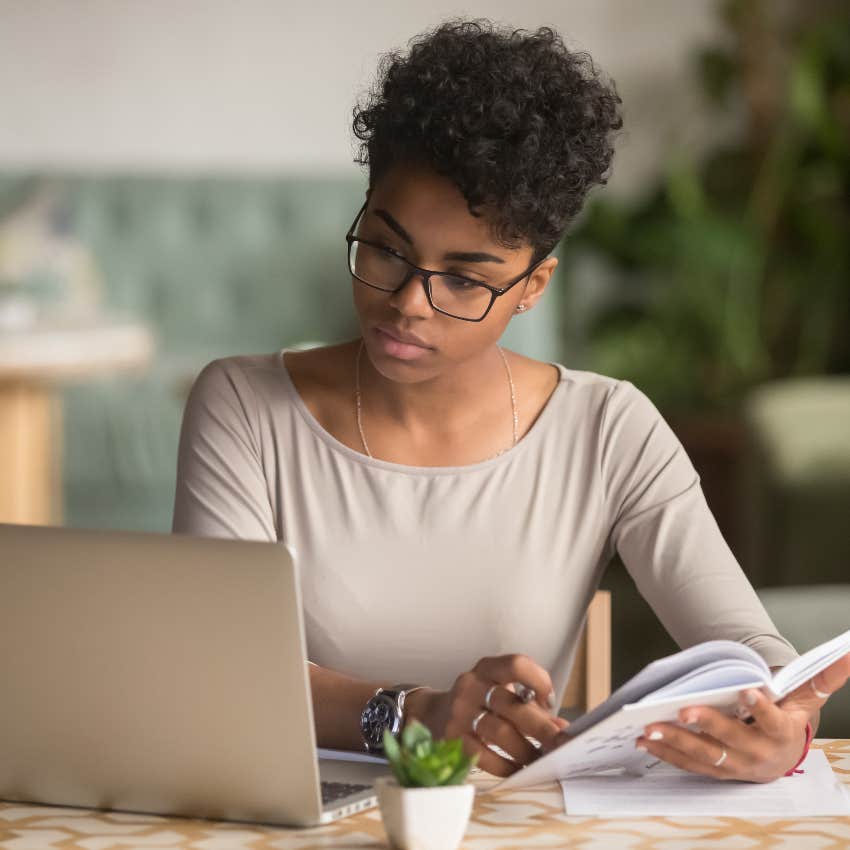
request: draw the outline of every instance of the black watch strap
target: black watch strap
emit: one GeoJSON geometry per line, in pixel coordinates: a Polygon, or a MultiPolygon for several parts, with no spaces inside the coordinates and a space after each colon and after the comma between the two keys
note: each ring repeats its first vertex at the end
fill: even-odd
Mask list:
{"type": "Polygon", "coordinates": [[[389,729],[396,734],[404,727],[405,707],[406,695],[427,686],[404,683],[394,685],[388,688],[379,687],[367,703],[361,715],[361,729],[365,748],[368,752],[383,753],[383,745],[381,741],[384,729],[389,729]],[[371,733],[367,736],[363,723],[366,716],[379,696],[385,700],[389,698],[392,703],[394,716],[389,718],[382,724],[380,729],[376,729],[374,723],[368,725],[371,733]]]}
{"type": "Polygon", "coordinates": [[[403,711],[405,699],[408,694],[425,686],[414,684],[397,684],[388,689],[380,688],[376,689],[376,694],[383,692],[393,697],[396,701],[401,711],[403,711]]]}

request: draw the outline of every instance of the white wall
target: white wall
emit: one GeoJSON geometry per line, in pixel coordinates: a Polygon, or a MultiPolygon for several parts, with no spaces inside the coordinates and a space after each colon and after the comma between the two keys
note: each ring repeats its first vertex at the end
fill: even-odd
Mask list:
{"type": "Polygon", "coordinates": [[[628,133],[619,142],[611,191],[630,192],[657,168],[671,138],[702,139],[707,120],[697,112],[686,60],[695,43],[714,37],[714,3],[707,0],[528,0],[522,4],[500,0],[462,4],[438,0],[423,4],[399,2],[287,2],[263,0],[0,0],[0,167],[49,168],[320,171],[352,174],[351,106],[373,79],[379,55],[450,15],[481,15],[517,27],[555,26],[571,46],[585,48],[616,81],[625,102],[628,133]]]}

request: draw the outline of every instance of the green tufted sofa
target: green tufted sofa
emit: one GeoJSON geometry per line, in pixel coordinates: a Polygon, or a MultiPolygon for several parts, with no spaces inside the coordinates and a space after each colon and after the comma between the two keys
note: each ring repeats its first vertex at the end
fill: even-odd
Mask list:
{"type": "MultiPolygon", "coordinates": [[[[185,395],[193,376],[209,359],[230,354],[263,352],[301,343],[338,341],[357,334],[343,238],[365,196],[365,177],[358,174],[350,179],[297,176],[238,177],[226,176],[33,175],[0,173],[0,220],[36,190],[48,187],[55,199],[48,223],[89,250],[102,277],[102,303],[107,310],[139,317],[149,323],[158,338],[157,359],[144,377],[118,377],[69,386],[64,389],[64,487],[66,523],[75,527],[170,530],[178,434],[185,395]]],[[[540,307],[514,319],[502,342],[508,347],[539,359],[560,360],[556,278],[540,307]]]]}

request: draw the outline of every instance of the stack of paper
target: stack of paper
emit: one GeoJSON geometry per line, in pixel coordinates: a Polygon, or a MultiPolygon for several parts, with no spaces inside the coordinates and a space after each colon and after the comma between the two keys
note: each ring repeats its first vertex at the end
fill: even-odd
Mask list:
{"type": "Polygon", "coordinates": [[[822,750],[816,749],[810,751],[801,768],[804,772],[763,784],[718,780],[683,771],[661,762],[642,777],[615,771],[560,780],[567,815],[629,816],[706,816],[767,817],[850,816],[850,795],[833,772],[822,750]]]}

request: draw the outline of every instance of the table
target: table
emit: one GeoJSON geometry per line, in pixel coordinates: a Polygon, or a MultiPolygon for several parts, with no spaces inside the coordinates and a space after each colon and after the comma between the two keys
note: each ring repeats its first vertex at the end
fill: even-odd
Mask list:
{"type": "MultiPolygon", "coordinates": [[[[500,780],[487,774],[478,774],[474,779],[477,790],[473,813],[461,848],[524,850],[536,847],[558,848],[578,845],[584,850],[630,847],[685,850],[715,846],[738,848],[787,847],[797,850],[850,847],[850,817],[825,817],[802,820],[769,818],[747,819],[729,817],[653,818],[613,818],[567,817],[563,812],[562,794],[557,782],[531,789],[488,793],[487,788],[500,780]]],[[[383,848],[388,846],[378,808],[323,826],[310,829],[288,829],[221,822],[0,802],[0,849],[5,850],[114,850],[132,848],[157,848],[161,850],[270,850],[312,850],[316,848],[383,848]]],[[[812,746],[823,748],[838,777],[850,786],[850,739],[846,740],[816,740],[812,746]]]]}
{"type": "Polygon", "coordinates": [[[59,382],[146,365],[153,352],[153,338],[148,328],[137,322],[94,316],[85,318],[59,318],[40,320],[28,327],[0,332],[0,498],[0,522],[31,524],[59,524],[61,520],[61,410],[55,387],[59,382]]]}

